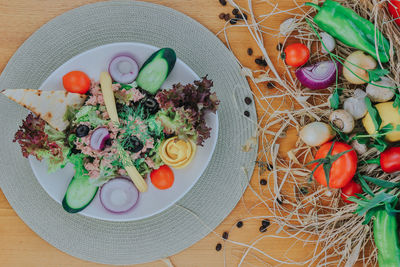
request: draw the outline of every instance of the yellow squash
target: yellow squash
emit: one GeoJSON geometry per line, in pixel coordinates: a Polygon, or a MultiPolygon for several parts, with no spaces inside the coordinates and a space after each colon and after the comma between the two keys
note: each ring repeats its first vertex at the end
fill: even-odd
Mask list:
{"type": "MultiPolygon", "coordinates": [[[[393,102],[386,102],[384,103],[380,103],[375,105],[382,120],[381,128],[387,124],[391,123],[394,129],[395,129],[397,125],[400,125],[400,116],[398,108],[393,107],[393,102]]],[[[368,134],[374,134],[376,131],[371,117],[368,112],[367,115],[363,118],[362,122],[368,134]]],[[[396,131],[394,130],[386,135],[386,140],[390,142],[395,142],[400,141],[400,131],[396,131]]]]}

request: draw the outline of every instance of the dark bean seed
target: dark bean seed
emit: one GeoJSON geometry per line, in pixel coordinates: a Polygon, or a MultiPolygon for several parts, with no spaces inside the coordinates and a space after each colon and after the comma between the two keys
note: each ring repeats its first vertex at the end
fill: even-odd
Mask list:
{"type": "Polygon", "coordinates": [[[267,227],[270,225],[270,221],[268,219],[264,219],[263,221],[262,219],[262,226],[267,227]]]}
{"type": "Polygon", "coordinates": [[[236,8],[232,10],[232,14],[235,15],[237,15],[239,12],[240,11],[236,8]]]}
{"type": "Polygon", "coordinates": [[[267,165],[267,169],[270,171],[274,170],[273,169],[273,166],[272,165],[268,163],[267,165]]]}
{"type": "Polygon", "coordinates": [[[255,59],[255,63],[261,66],[268,66],[268,65],[265,59],[260,58],[256,58],[258,59],[255,59]]]}
{"type": "Polygon", "coordinates": [[[233,25],[237,23],[237,19],[230,19],[229,23],[230,21],[230,25],[231,23],[233,25]]]}
{"type": "Polygon", "coordinates": [[[263,226],[260,226],[259,230],[262,234],[263,233],[267,231],[267,228],[263,226]]]}
{"type": "Polygon", "coordinates": [[[278,204],[282,205],[283,203],[281,199],[277,198],[276,200],[278,203],[278,204]]]}
{"type": "Polygon", "coordinates": [[[236,226],[239,228],[241,228],[243,226],[243,222],[242,221],[238,221],[240,222],[237,222],[236,226]]]}
{"type": "Polygon", "coordinates": [[[308,192],[309,192],[307,187],[301,187],[300,189],[300,193],[304,195],[308,194],[308,192]]]}
{"type": "Polygon", "coordinates": [[[227,240],[229,235],[228,232],[224,232],[222,236],[223,239],[226,240],[227,240]]]}
{"type": "Polygon", "coordinates": [[[231,20],[230,19],[230,14],[226,13],[224,16],[224,20],[227,21],[231,20]]]}
{"type": "Polygon", "coordinates": [[[283,44],[282,43],[278,43],[276,47],[277,50],[280,51],[282,50],[283,46],[283,44]]]}
{"type": "Polygon", "coordinates": [[[263,179],[261,179],[260,182],[261,185],[266,185],[267,184],[267,180],[263,179]]]}
{"type": "Polygon", "coordinates": [[[235,18],[239,19],[243,19],[243,16],[241,14],[237,14],[236,13],[235,18]]]}
{"type": "Polygon", "coordinates": [[[226,0],[219,0],[219,3],[224,6],[227,4],[226,0]]]}
{"type": "Polygon", "coordinates": [[[267,85],[268,89],[272,89],[276,87],[275,86],[273,82],[268,82],[267,85]]]}
{"type": "Polygon", "coordinates": [[[245,99],[244,100],[247,105],[249,105],[253,102],[252,101],[250,97],[245,97],[245,99]]]}
{"type": "Polygon", "coordinates": [[[246,117],[250,117],[250,112],[246,110],[245,112],[244,110],[244,114],[246,117]]]}
{"type": "Polygon", "coordinates": [[[220,251],[222,249],[222,245],[219,243],[217,244],[215,249],[217,250],[215,251],[220,251]]]}
{"type": "Polygon", "coordinates": [[[247,51],[247,53],[250,57],[253,53],[253,52],[252,48],[248,48],[247,51]]]}
{"type": "Polygon", "coordinates": [[[225,13],[220,13],[219,16],[220,19],[224,19],[225,17],[225,13]]]}

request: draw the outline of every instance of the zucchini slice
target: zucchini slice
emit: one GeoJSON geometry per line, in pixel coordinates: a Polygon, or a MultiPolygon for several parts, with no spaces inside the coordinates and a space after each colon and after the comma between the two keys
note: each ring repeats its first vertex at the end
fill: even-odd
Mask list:
{"type": "Polygon", "coordinates": [[[139,72],[138,76],[136,80],[137,85],[143,89],[151,94],[155,94],[160,87],[166,79],[173,68],[175,64],[176,60],[176,55],[174,50],[170,48],[162,48],[151,55],[145,62],[141,68],[139,72]]]}
{"type": "Polygon", "coordinates": [[[91,202],[94,198],[98,190],[98,187],[91,184],[88,177],[81,177],[77,178],[74,176],[71,181],[68,187],[62,202],[62,205],[65,210],[70,213],[76,213],[86,208],[91,202]]]}

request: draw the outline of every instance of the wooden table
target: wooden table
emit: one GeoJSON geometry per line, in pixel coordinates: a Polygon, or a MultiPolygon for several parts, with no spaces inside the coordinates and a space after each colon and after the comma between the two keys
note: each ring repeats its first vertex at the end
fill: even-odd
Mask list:
{"type": "MultiPolygon", "coordinates": [[[[0,190],[0,266],[7,266],[102,266],[97,264],[86,262],[63,253],[43,240],[24,224],[9,204],[0,190]]],[[[2,71],[10,58],[22,43],[43,24],[55,17],[73,8],[97,1],[95,0],[12,0],[0,0],[0,71],[2,71]]],[[[239,246],[224,243],[220,238],[211,233],[195,245],[170,258],[176,267],[224,266],[224,252],[226,256],[227,266],[237,266],[244,248],[239,246]],[[223,250],[217,252],[215,248],[218,242],[222,242],[223,250]]],[[[230,13],[233,9],[228,5],[224,7],[219,4],[218,0],[172,0],[167,1],[157,0],[147,1],[165,5],[184,13],[198,21],[215,34],[223,28],[224,22],[217,17],[221,12],[230,13]]],[[[220,234],[232,228],[228,239],[248,243],[261,234],[259,230],[261,219],[246,221],[241,229],[233,227],[237,221],[246,216],[243,200],[215,231],[220,234]]],[[[247,30],[243,28],[235,30],[231,33],[231,45],[235,54],[244,65],[253,68],[257,68],[254,59],[261,54],[251,40],[247,30]],[[250,57],[246,54],[249,47],[254,48],[254,55],[250,57]]],[[[271,255],[278,256],[285,252],[288,247],[292,245],[294,240],[266,238],[256,246],[271,255]]],[[[291,250],[295,258],[301,258],[308,255],[309,250],[300,243],[291,250]]],[[[251,253],[246,259],[244,266],[265,266],[256,257],[261,255],[251,253]]],[[[275,54],[278,40],[269,38],[266,42],[267,52],[275,54]]],[[[244,197],[249,206],[257,200],[253,193],[247,190],[244,197]]],[[[291,8],[294,4],[289,0],[281,1],[278,2],[281,8],[291,8]]],[[[272,27],[278,27],[283,18],[272,18],[268,24],[272,27]]],[[[263,207],[254,209],[253,213],[259,216],[269,215],[263,207]]],[[[167,266],[159,261],[139,266],[167,266]]],[[[275,266],[276,263],[263,257],[263,259],[275,266]]],[[[263,8],[264,4],[257,4],[256,8],[263,8]]],[[[252,184],[256,186],[258,181],[253,179],[252,184]]],[[[223,35],[219,35],[220,39],[224,39],[223,35]]],[[[242,1],[244,5],[248,1],[242,1]]]]}

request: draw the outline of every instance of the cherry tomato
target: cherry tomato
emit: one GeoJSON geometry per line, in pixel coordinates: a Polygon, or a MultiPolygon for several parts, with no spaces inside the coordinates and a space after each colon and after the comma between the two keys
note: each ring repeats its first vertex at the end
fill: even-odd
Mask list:
{"type": "Polygon", "coordinates": [[[345,203],[354,203],[351,201],[347,200],[348,197],[353,196],[358,198],[359,197],[355,195],[363,193],[362,186],[357,183],[353,181],[350,181],[347,185],[342,188],[341,189],[341,197],[345,203]]]}
{"type": "Polygon", "coordinates": [[[90,88],[91,83],[90,79],[84,72],[80,71],[72,71],[63,76],[63,85],[65,89],[69,92],[74,93],[85,94],[90,88]]]}
{"type": "Polygon", "coordinates": [[[398,25],[400,26],[400,1],[398,0],[392,0],[388,2],[388,8],[389,12],[397,24],[398,25]]]}
{"type": "Polygon", "coordinates": [[[299,67],[305,64],[308,60],[310,56],[310,52],[306,45],[305,45],[301,43],[296,43],[290,45],[285,48],[284,53],[285,57],[285,61],[287,65],[295,67],[299,67]]]}
{"type": "Polygon", "coordinates": [[[383,171],[387,173],[392,173],[400,170],[400,147],[392,147],[385,150],[385,151],[380,154],[380,164],[383,171]]]}
{"type": "Polygon", "coordinates": [[[153,170],[150,174],[151,181],[154,186],[159,189],[162,190],[170,188],[173,185],[174,181],[174,176],[173,172],[170,167],[166,166],[168,165],[164,165],[159,168],[160,169],[153,170]]]}
{"type": "MultiPolygon", "coordinates": [[[[341,188],[348,184],[351,180],[355,174],[357,167],[357,156],[355,151],[351,150],[338,158],[337,160],[333,161],[330,171],[329,178],[329,187],[334,188],[341,188]]],[[[324,170],[321,164],[316,170],[313,175],[316,180],[322,185],[327,186],[327,184],[324,170]]],[[[315,159],[325,158],[328,154],[333,142],[329,142],[322,145],[317,152],[315,156],[315,159]]],[[[333,149],[331,153],[333,155],[352,149],[350,145],[340,142],[335,142],[333,149]]],[[[317,163],[312,164],[313,169],[316,167],[317,163]]]]}

